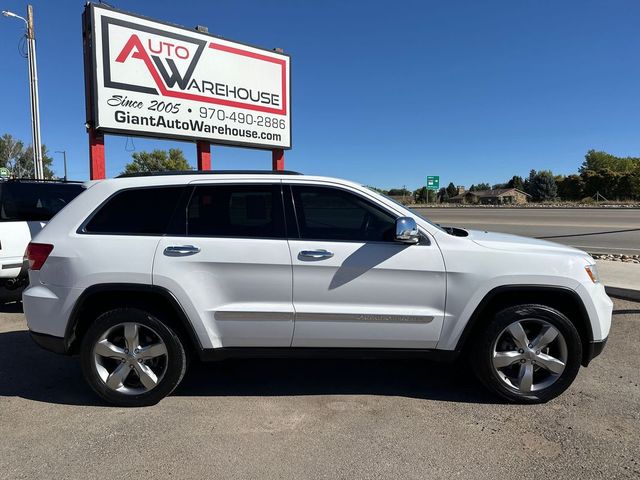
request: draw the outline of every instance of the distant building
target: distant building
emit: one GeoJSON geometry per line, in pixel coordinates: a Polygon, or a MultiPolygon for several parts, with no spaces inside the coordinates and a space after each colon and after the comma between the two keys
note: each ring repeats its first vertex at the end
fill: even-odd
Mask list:
{"type": "Polygon", "coordinates": [[[449,199],[449,202],[455,203],[470,204],[523,204],[528,202],[530,195],[518,189],[514,188],[474,191],[465,191],[463,187],[458,187],[460,193],[449,199]]]}

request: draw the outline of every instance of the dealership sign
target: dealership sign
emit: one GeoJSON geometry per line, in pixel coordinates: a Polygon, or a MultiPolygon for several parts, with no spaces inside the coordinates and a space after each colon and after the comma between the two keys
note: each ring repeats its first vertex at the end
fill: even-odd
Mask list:
{"type": "Polygon", "coordinates": [[[97,131],[153,137],[185,139],[269,149],[291,147],[290,60],[287,55],[226,40],[214,36],[124,13],[102,5],[91,5],[86,28],[91,32],[91,65],[87,66],[90,95],[90,120],[97,131]]]}

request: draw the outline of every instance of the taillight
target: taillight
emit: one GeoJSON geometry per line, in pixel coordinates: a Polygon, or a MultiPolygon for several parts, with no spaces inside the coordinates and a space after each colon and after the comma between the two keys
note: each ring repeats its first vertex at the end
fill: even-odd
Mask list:
{"type": "Polygon", "coordinates": [[[34,243],[32,242],[28,244],[26,252],[26,256],[28,260],[29,264],[29,268],[32,270],[40,270],[43,265],[47,259],[54,247],[54,246],[50,244],[34,243]]]}

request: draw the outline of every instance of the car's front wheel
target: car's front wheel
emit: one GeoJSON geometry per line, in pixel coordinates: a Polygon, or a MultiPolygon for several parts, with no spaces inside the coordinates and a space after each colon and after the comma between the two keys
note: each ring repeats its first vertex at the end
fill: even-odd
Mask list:
{"type": "Polygon", "coordinates": [[[152,314],[136,308],[119,308],[104,313],[98,317],[83,337],[80,356],[81,364],[85,378],[94,391],[107,402],[115,405],[131,407],[153,405],[172,392],[184,376],[187,363],[184,347],[176,333],[152,314]]]}
{"type": "Polygon", "coordinates": [[[476,373],[481,382],[492,391],[509,400],[522,403],[536,403],[545,402],[559,395],[567,389],[576,377],[580,367],[582,356],[581,338],[574,324],[560,312],[547,306],[527,304],[510,307],[498,312],[489,324],[474,341],[474,345],[471,359],[476,373]]]}

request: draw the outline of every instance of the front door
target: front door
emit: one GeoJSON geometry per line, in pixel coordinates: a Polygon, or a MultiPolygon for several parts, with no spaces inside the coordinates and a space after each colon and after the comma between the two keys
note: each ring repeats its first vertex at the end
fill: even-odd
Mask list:
{"type": "Polygon", "coordinates": [[[442,326],[445,306],[445,269],[441,254],[435,243],[426,237],[417,246],[394,242],[395,216],[358,193],[335,187],[293,184],[291,188],[300,238],[289,240],[293,265],[293,301],[296,313],[293,347],[421,348],[433,348],[437,344],[442,326]]]}
{"type": "Polygon", "coordinates": [[[184,234],[163,237],[156,251],[152,282],[173,292],[190,317],[204,348],[263,346],[272,347],[290,347],[293,333],[293,319],[291,260],[286,236],[280,183],[195,185],[186,209],[184,234]]]}

